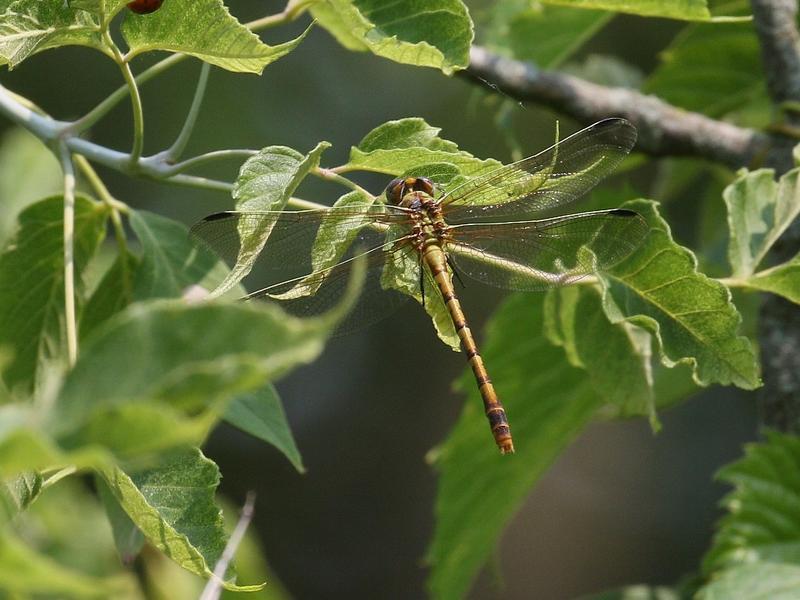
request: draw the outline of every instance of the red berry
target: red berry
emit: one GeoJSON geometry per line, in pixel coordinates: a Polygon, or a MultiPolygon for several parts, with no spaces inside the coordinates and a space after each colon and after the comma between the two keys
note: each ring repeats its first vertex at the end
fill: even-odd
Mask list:
{"type": "Polygon", "coordinates": [[[132,11],[138,14],[149,14],[159,9],[163,3],[164,0],[133,0],[126,5],[132,11]]]}

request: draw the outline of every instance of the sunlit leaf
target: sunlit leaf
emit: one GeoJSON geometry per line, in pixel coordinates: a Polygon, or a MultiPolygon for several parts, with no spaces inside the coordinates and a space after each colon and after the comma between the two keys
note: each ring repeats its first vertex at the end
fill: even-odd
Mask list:
{"type": "Polygon", "coordinates": [[[747,279],[744,283],[746,287],[777,294],[795,303],[800,305],[800,254],[796,256],[787,262],[757,273],[747,279]]]}
{"type": "Polygon", "coordinates": [[[269,384],[255,391],[237,396],[229,405],[224,415],[224,419],[230,424],[274,446],[284,454],[299,472],[305,471],[300,454],[293,437],[279,396],[273,385],[269,384]]]}
{"type": "Polygon", "coordinates": [[[499,162],[491,159],[481,160],[464,151],[460,151],[455,143],[437,137],[440,129],[428,125],[424,120],[417,118],[409,118],[385,123],[368,133],[357,146],[351,149],[350,158],[347,169],[373,171],[396,175],[408,173],[432,163],[441,163],[453,165],[463,176],[473,176],[482,174],[500,166],[499,162]]]}
{"type": "Polygon", "coordinates": [[[511,457],[500,456],[492,439],[474,378],[469,372],[460,381],[459,388],[467,393],[466,405],[456,426],[438,452],[437,463],[440,475],[436,506],[436,531],[427,555],[432,567],[428,585],[434,599],[463,598],[479,570],[492,553],[500,534],[539,478],[563,449],[585,427],[602,403],[583,371],[569,365],[561,349],[550,344],[543,334],[543,296],[537,294],[513,295],[498,309],[487,328],[483,355],[487,369],[507,410],[517,453],[511,457]]]}
{"type": "Polygon", "coordinates": [[[66,5],[62,0],[0,0],[0,64],[7,64],[12,68],[35,53],[52,48],[65,45],[82,45],[97,48],[110,54],[102,39],[99,22],[89,13],[66,5]]]}
{"type": "MultiPolygon", "coordinates": [[[[308,173],[319,165],[320,155],[331,145],[326,142],[321,142],[306,156],[290,148],[279,146],[267,147],[246,161],[240,170],[233,192],[237,209],[245,211],[280,211],[285,207],[292,194],[308,173]]],[[[252,231],[240,229],[241,244],[236,262],[227,276],[212,293],[211,297],[218,297],[233,288],[249,273],[262,250],[278,219],[265,218],[261,226],[252,231]]]]}
{"type": "Polygon", "coordinates": [[[469,48],[473,38],[472,23],[466,8],[461,0],[430,0],[423,3],[413,0],[399,0],[388,3],[378,0],[322,0],[312,5],[311,12],[321,26],[328,30],[342,45],[352,50],[365,50],[400,63],[438,68],[447,74],[467,67],[469,60],[469,48]]]}
{"type": "Polygon", "coordinates": [[[302,40],[308,31],[288,42],[274,46],[267,45],[232,16],[221,0],[167,0],[157,12],[145,15],[139,15],[132,12],[127,13],[121,29],[130,50],[129,57],[153,50],[166,50],[194,56],[206,62],[228,70],[238,72],[261,73],[267,65],[291,52],[302,40]]]}
{"type": "MultiPolygon", "coordinates": [[[[217,465],[195,449],[169,455],[155,468],[128,474],[119,469],[104,470],[102,474],[111,492],[131,519],[149,541],[182,567],[202,577],[209,578],[225,546],[225,538],[221,513],[214,501],[214,493],[219,483],[220,475],[217,465]]],[[[262,586],[247,586],[240,588],[229,580],[224,584],[227,589],[254,590],[262,586]]]]}
{"type": "Polygon", "coordinates": [[[696,600],[795,600],[800,586],[800,566],[792,564],[770,563],[762,562],[750,565],[746,564],[724,571],[719,578],[713,581],[698,593],[696,600]]]}
{"type": "Polygon", "coordinates": [[[682,362],[692,365],[695,380],[700,386],[712,383],[733,384],[750,390],[760,385],[758,363],[749,340],[737,334],[742,319],[732,303],[728,288],[697,271],[695,257],[691,252],[672,241],[669,226],[658,214],[654,203],[638,199],[623,205],[644,215],[651,228],[649,236],[641,248],[609,272],[600,274],[605,290],[604,309],[613,323],[624,319],[649,331],[657,342],[661,360],[667,367],[682,362]]]}
{"type": "Polygon", "coordinates": [[[737,179],[725,189],[723,195],[728,211],[728,221],[730,236],[728,255],[734,278],[745,278],[753,274],[756,268],[771,247],[800,213],[800,169],[794,169],[785,174],[776,182],[774,178],[774,171],[766,168],[755,171],[741,173],[737,179]]]}
{"type": "Polygon", "coordinates": [[[42,477],[38,472],[24,472],[9,479],[0,482],[0,532],[5,524],[27,508],[29,504],[35,500],[41,491],[42,477]]]}
{"type": "MultiPolygon", "coordinates": [[[[13,350],[14,356],[4,370],[4,379],[9,386],[21,385],[28,389],[34,384],[42,364],[62,356],[64,297],[63,198],[52,197],[34,204],[20,214],[18,231],[11,243],[0,257],[0,347],[7,346],[13,350]]],[[[76,284],[79,303],[82,297],[81,275],[104,237],[107,214],[103,207],[82,196],[77,196],[75,206],[74,258],[76,284]]]]}

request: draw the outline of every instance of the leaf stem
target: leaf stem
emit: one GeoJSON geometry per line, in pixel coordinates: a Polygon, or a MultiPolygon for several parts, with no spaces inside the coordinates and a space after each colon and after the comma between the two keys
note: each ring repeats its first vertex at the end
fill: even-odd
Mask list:
{"type": "Polygon", "coordinates": [[[113,197],[97,173],[85,157],[78,155],[74,155],[73,159],[101,200],[109,207],[111,219],[115,234],[119,251],[121,257],[127,256],[127,240],[122,223],[120,213],[127,214],[130,210],[127,205],[113,197]]]}
{"type": "Polygon", "coordinates": [[[68,364],[70,368],[74,367],[77,359],[77,333],[75,301],[74,260],[74,232],[75,210],[75,174],[70,152],[66,145],[62,143],[59,148],[60,160],[62,166],[64,186],[63,198],[64,202],[63,225],[63,233],[65,312],[65,322],[68,364]]]}
{"type": "Polygon", "coordinates": [[[200,74],[192,102],[182,129],[172,146],[160,155],[166,162],[172,162],[178,158],[183,153],[190,138],[198,117],[207,86],[210,67],[211,66],[203,61],[200,74]]]}
{"type": "Polygon", "coordinates": [[[175,175],[210,162],[225,159],[249,158],[259,152],[257,150],[249,149],[228,149],[208,152],[185,160],[175,164],[168,168],[165,172],[168,175],[175,175]]]}
{"type": "Polygon", "coordinates": [[[316,176],[322,179],[338,183],[360,193],[370,200],[376,197],[371,193],[348,178],[342,176],[334,169],[329,169],[318,167],[311,172],[316,176]]]}

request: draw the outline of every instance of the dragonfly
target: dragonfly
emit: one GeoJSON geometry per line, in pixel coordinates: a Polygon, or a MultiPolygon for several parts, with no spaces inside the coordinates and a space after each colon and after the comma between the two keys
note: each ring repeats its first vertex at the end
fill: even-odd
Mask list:
{"type": "Polygon", "coordinates": [[[357,260],[366,263],[366,276],[357,304],[340,326],[341,333],[372,323],[393,311],[403,300],[413,296],[431,312],[437,305],[449,319],[444,325],[453,329],[474,375],[493,437],[502,455],[515,452],[508,416],[491,380],[454,286],[462,274],[491,286],[518,291],[543,291],[572,283],[613,266],[635,252],[650,230],[644,218],[635,211],[621,208],[557,215],[564,206],[577,200],[616,168],[636,143],[636,128],[623,118],[611,118],[596,123],[560,141],[540,153],[444,188],[433,181],[434,175],[407,175],[391,180],[382,196],[372,202],[344,197],[333,208],[271,211],[245,210],[213,213],[191,227],[192,235],[233,265],[258,257],[266,284],[244,298],[277,300],[291,313],[305,316],[319,314],[333,306],[342,295],[357,260]]]}

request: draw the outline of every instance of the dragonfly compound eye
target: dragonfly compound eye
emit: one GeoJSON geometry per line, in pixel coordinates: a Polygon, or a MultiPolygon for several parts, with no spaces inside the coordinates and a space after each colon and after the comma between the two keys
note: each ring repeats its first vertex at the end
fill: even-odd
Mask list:
{"type": "Polygon", "coordinates": [[[148,14],[154,12],[160,8],[164,0],[133,0],[126,5],[132,11],[138,14],[148,14]]]}
{"type": "Polygon", "coordinates": [[[404,178],[395,178],[386,186],[385,192],[388,202],[392,204],[399,205],[406,192],[406,183],[404,178]]]}
{"type": "Polygon", "coordinates": [[[415,178],[411,188],[416,191],[420,191],[430,196],[434,195],[434,188],[433,183],[429,178],[419,177],[415,178]]]}

